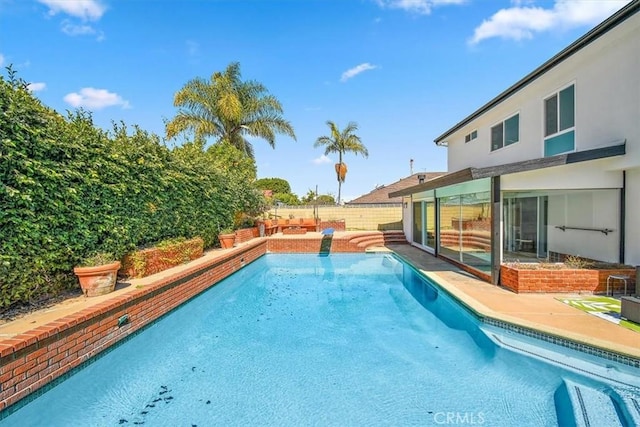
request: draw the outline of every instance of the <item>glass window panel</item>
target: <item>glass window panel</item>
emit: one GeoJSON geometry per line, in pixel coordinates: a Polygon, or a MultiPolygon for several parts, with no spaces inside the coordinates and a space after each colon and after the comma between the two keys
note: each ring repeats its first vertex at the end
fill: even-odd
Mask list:
{"type": "Polygon", "coordinates": [[[422,244],[422,232],[423,228],[422,219],[422,202],[413,202],[413,240],[415,243],[422,244]]]}
{"type": "Polygon", "coordinates": [[[557,132],[558,130],[558,118],[557,95],[554,96],[545,100],[545,136],[548,136],[557,132]]]}
{"type": "Polygon", "coordinates": [[[559,101],[560,105],[560,124],[559,129],[560,131],[574,127],[575,120],[574,101],[574,87],[573,85],[561,91],[559,95],[560,97],[559,101]]]}
{"type": "Polygon", "coordinates": [[[490,272],[491,266],[491,230],[490,191],[485,191],[461,196],[461,228],[460,232],[462,237],[461,261],[465,264],[476,269],[486,272],[490,272]]]}
{"type": "Polygon", "coordinates": [[[435,248],[435,233],[436,229],[435,218],[435,202],[431,201],[426,203],[426,230],[427,240],[426,244],[428,247],[435,248]]]}
{"type": "Polygon", "coordinates": [[[503,147],[503,125],[501,122],[500,124],[491,128],[491,150],[493,151],[503,147]]]}
{"type": "Polygon", "coordinates": [[[544,141],[544,153],[546,157],[551,156],[562,153],[573,151],[575,147],[575,131],[572,130],[565,133],[549,138],[544,141]]]}
{"type": "Polygon", "coordinates": [[[439,210],[439,220],[440,224],[439,235],[439,252],[443,255],[455,260],[460,260],[460,235],[459,231],[460,211],[460,196],[445,197],[440,199],[439,210]]]}
{"type": "Polygon", "coordinates": [[[472,132],[471,135],[471,139],[476,139],[477,137],[477,130],[476,130],[472,132]]]}
{"type": "Polygon", "coordinates": [[[504,145],[506,146],[515,143],[519,141],[519,115],[515,115],[505,121],[505,138],[504,145]]]}
{"type": "Polygon", "coordinates": [[[471,135],[469,134],[465,136],[465,142],[469,142],[471,139],[471,135]]]}

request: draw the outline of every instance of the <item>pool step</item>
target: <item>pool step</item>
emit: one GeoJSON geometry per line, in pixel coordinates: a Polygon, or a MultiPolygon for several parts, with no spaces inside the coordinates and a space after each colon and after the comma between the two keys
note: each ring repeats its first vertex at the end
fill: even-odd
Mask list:
{"type": "Polygon", "coordinates": [[[633,426],[640,426],[640,399],[632,397],[622,397],[620,399],[622,402],[621,409],[625,414],[628,419],[633,421],[628,425],[633,426]]]}
{"type": "Polygon", "coordinates": [[[640,408],[634,406],[635,398],[622,398],[614,400],[611,394],[564,378],[564,383],[556,393],[556,403],[558,415],[558,420],[560,424],[574,425],[578,427],[623,427],[640,425],[640,408]]]}
{"type": "Polygon", "coordinates": [[[350,239],[350,244],[354,245],[359,249],[374,247],[384,246],[387,244],[398,244],[407,243],[407,241],[403,231],[399,230],[394,230],[392,231],[379,231],[365,232],[350,239]]]}

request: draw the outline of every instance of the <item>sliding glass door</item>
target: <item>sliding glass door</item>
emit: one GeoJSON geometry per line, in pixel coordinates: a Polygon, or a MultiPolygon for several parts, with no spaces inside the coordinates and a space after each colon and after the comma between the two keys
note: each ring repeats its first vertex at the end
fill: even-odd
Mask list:
{"type": "Polygon", "coordinates": [[[504,234],[503,247],[505,260],[514,259],[520,259],[528,257],[535,258],[542,258],[547,256],[547,220],[548,200],[547,196],[505,196],[503,206],[504,234]]]}

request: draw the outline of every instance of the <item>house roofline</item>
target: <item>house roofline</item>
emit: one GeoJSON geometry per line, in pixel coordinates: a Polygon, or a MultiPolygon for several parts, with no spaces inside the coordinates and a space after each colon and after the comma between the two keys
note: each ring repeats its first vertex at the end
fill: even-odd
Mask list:
{"type": "Polygon", "coordinates": [[[626,140],[615,145],[546,157],[510,163],[497,166],[478,168],[468,168],[438,177],[421,184],[406,188],[395,192],[389,193],[390,198],[395,197],[406,196],[417,193],[473,180],[541,169],[551,167],[583,162],[617,156],[626,155],[626,140]]]}
{"type": "Polygon", "coordinates": [[[437,145],[444,146],[448,145],[445,139],[503,101],[519,91],[531,83],[551,69],[599,38],[603,35],[640,11],[640,0],[633,0],[607,19],[598,25],[567,47],[530,73],[487,103],[470,115],[436,138],[434,141],[437,145]]]}

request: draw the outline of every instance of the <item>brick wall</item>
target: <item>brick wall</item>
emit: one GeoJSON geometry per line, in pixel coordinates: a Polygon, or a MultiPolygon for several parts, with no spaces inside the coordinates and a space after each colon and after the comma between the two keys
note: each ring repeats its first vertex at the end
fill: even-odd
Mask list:
{"type": "MultiPolygon", "coordinates": [[[[605,270],[587,269],[560,269],[556,270],[550,269],[519,269],[501,265],[500,284],[505,287],[517,293],[535,292],[564,293],[580,292],[589,293],[606,293],[606,283],[609,275],[626,275],[630,277],[628,284],[628,292],[635,290],[635,269],[609,269],[605,270]]],[[[616,281],[616,289],[620,289],[621,284],[616,281]]]]}
{"type": "MultiPolygon", "coordinates": [[[[138,289],[134,289],[79,312],[49,323],[12,338],[0,341],[0,410],[4,409],[68,372],[82,363],[136,331],[142,328],[266,253],[267,251],[277,253],[363,252],[364,249],[351,242],[353,236],[347,235],[342,237],[322,236],[281,239],[276,237],[253,239],[239,247],[223,251],[216,251],[216,257],[207,255],[186,266],[176,273],[162,276],[138,289]],[[126,315],[129,322],[119,327],[119,320],[126,315]]],[[[242,238],[249,239],[253,229],[238,230],[242,238]]]]}
{"type": "Polygon", "coordinates": [[[364,252],[365,248],[358,246],[350,241],[354,237],[350,236],[339,237],[329,236],[320,237],[318,236],[307,237],[303,236],[294,238],[286,238],[270,237],[267,242],[267,251],[273,253],[325,253],[329,252],[334,253],[359,252],[364,252]]]}
{"type": "Polygon", "coordinates": [[[235,245],[250,241],[252,239],[259,236],[259,231],[257,227],[253,227],[251,228],[239,229],[235,231],[235,245]]]}
{"type": "Polygon", "coordinates": [[[166,275],[143,287],[114,297],[90,308],[49,323],[12,338],[0,341],[0,411],[76,367],[93,356],[158,318],[266,253],[267,244],[265,239],[257,239],[214,258],[204,257],[172,275],[166,275]],[[119,328],[119,319],[128,315],[129,322],[119,328]]]}
{"type": "Polygon", "coordinates": [[[132,277],[139,278],[148,276],[201,257],[203,253],[204,242],[200,237],[182,242],[165,247],[156,247],[140,250],[125,256],[122,261],[122,267],[121,271],[128,277],[132,277]]]}

